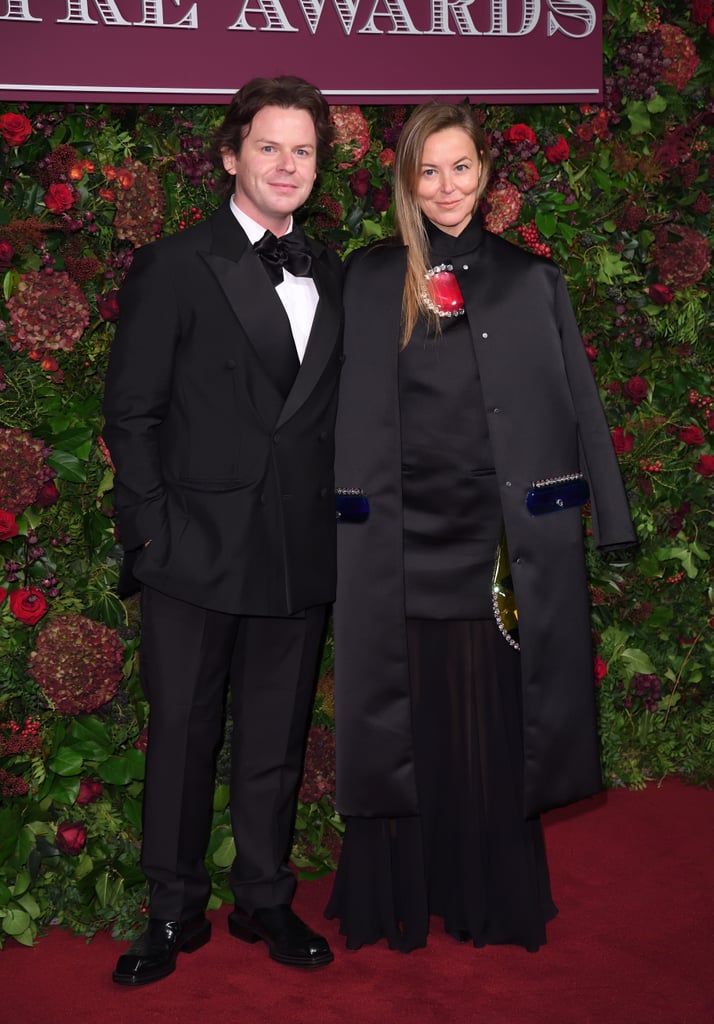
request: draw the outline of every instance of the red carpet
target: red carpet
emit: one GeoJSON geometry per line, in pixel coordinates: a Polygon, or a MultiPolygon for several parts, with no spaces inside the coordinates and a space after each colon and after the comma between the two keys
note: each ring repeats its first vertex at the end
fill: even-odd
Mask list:
{"type": "Polygon", "coordinates": [[[181,955],[176,974],[142,990],[125,990],[111,984],[110,974],[121,946],[104,934],[87,943],[55,929],[32,950],[8,943],[0,956],[0,1020],[25,1024],[159,1024],[225,1023],[230,1024],[484,1024],[714,1024],[714,898],[711,885],[714,844],[714,793],[670,781],[642,792],[617,791],[545,818],[554,896],[561,912],[548,929],[549,944],[534,955],[515,948],[461,946],[439,931],[437,922],[427,948],[405,956],[379,946],[347,954],[332,922],[320,921],[330,881],[301,883],[295,908],[326,933],[336,952],[335,964],[313,973],[282,967],[268,960],[263,944],[248,947],[227,934],[224,910],[212,915],[215,933],[210,944],[192,955],[181,955]]]}

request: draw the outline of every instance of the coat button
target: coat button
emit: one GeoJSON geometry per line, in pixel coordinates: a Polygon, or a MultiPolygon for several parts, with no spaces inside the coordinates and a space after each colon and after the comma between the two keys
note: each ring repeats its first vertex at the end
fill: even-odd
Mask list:
{"type": "Polygon", "coordinates": [[[483,339],[487,339],[488,337],[488,333],[486,332],[482,332],[482,335],[481,335],[483,339]]]}
{"type": "Polygon", "coordinates": [[[495,407],[490,411],[495,415],[500,415],[501,411],[499,407],[495,407]]]}
{"type": "Polygon", "coordinates": [[[509,480],[505,481],[505,487],[510,487],[512,486],[512,482],[509,480]]]}
{"type": "Polygon", "coordinates": [[[280,434],[275,434],[272,439],[274,445],[278,445],[280,442],[280,434]]]}

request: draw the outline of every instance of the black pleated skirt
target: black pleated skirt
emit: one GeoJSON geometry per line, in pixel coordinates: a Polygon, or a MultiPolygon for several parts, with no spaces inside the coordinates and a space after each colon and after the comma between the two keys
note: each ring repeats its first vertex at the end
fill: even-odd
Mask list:
{"type": "Polygon", "coordinates": [[[340,930],[352,950],[385,938],[390,948],[405,952],[426,945],[431,916],[442,919],[444,929],[456,939],[477,945],[509,943],[534,951],[546,941],[546,922],[557,914],[551,895],[541,821],[523,819],[523,756],[519,653],[508,646],[492,621],[446,621],[408,619],[407,626],[419,816],[406,818],[347,818],[342,853],[326,916],[340,919],[340,930]]]}

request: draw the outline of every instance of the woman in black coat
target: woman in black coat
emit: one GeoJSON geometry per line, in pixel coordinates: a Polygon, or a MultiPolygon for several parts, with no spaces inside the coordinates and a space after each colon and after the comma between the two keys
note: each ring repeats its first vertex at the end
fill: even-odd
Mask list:
{"type": "Polygon", "coordinates": [[[608,428],[561,273],[555,265],[484,231],[477,207],[491,171],[490,153],[469,107],[432,104],[417,108],[402,132],[394,165],[398,239],[359,251],[349,262],[345,292],[346,336],[337,430],[337,485],[345,491],[363,491],[370,508],[366,522],[342,522],[338,531],[338,591],[334,617],[339,809],[347,821],[342,856],[327,915],[339,918],[350,949],[385,938],[390,947],[406,951],[426,944],[430,915],[441,916],[450,935],[473,944],[514,943],[533,951],[545,942],[545,924],[556,912],[551,895],[539,813],[598,792],[601,782],[596,731],[590,627],[581,509],[590,494],[595,545],[606,550],[635,543],[632,524],[608,428]],[[495,560],[507,540],[505,584],[493,584],[495,560]],[[496,592],[515,594],[517,617],[508,618],[496,592]]]}

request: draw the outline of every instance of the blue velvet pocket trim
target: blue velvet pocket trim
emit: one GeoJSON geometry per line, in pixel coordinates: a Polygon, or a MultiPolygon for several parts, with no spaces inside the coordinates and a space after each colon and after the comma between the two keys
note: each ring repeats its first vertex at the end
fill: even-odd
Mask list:
{"type": "Polygon", "coordinates": [[[584,505],[589,497],[589,489],[587,481],[578,473],[564,477],[554,478],[535,482],[527,493],[525,501],[529,513],[534,516],[546,514],[584,505]]]}

